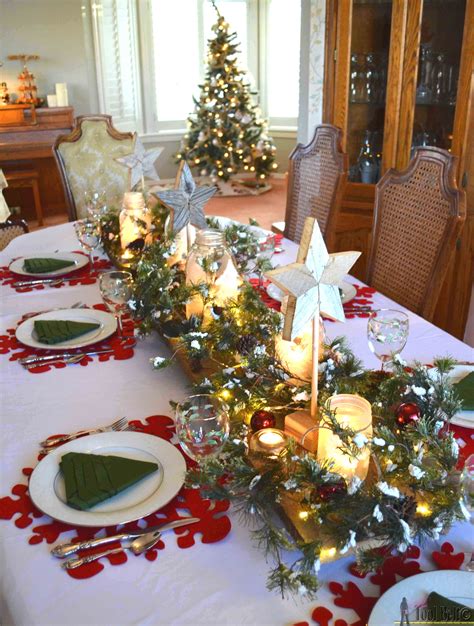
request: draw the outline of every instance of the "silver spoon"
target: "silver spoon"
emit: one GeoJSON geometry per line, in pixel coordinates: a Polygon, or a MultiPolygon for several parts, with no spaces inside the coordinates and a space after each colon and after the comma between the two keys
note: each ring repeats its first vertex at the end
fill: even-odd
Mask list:
{"type": "Polygon", "coordinates": [[[132,551],[135,555],[139,555],[151,548],[161,539],[161,533],[154,532],[146,534],[135,539],[128,545],[125,545],[119,548],[111,549],[98,553],[84,557],[68,559],[61,564],[62,569],[74,569],[83,565],[99,559],[106,556],[120,553],[127,549],[132,551]]]}

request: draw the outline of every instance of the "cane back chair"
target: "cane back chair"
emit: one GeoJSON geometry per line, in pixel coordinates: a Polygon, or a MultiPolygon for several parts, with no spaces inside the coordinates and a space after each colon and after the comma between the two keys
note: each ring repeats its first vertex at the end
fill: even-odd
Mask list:
{"type": "Polygon", "coordinates": [[[12,240],[21,235],[30,232],[26,221],[21,219],[19,220],[10,219],[0,224],[0,251],[6,248],[7,246],[12,240]]]}
{"type": "Polygon", "coordinates": [[[347,155],[343,153],[341,147],[342,131],[338,128],[329,124],[317,125],[312,141],[307,145],[298,144],[289,157],[288,187],[284,233],[287,238],[300,243],[305,221],[308,216],[316,218],[328,246],[331,250],[334,243],[336,221],[347,177],[348,161],[347,155]]]}
{"type": "Polygon", "coordinates": [[[417,150],[407,169],[401,173],[393,169],[388,170],[376,185],[373,236],[367,276],[367,283],[407,308],[428,320],[432,320],[445,275],[465,218],[466,210],[465,193],[457,188],[455,178],[457,159],[445,150],[432,147],[425,147],[417,150]]]}
{"type": "Polygon", "coordinates": [[[68,213],[70,221],[86,216],[86,194],[93,192],[106,192],[108,205],[120,205],[125,192],[130,189],[131,170],[115,160],[133,152],[135,133],[121,133],[113,127],[111,115],[78,116],[75,121],[75,127],[70,134],[59,136],[56,141],[53,150],[59,169],[68,204],[68,213]]]}

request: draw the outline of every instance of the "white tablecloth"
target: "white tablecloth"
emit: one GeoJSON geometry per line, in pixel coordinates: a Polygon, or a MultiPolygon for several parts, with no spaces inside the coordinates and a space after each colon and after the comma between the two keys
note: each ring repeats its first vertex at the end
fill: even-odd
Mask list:
{"type": "MultiPolygon", "coordinates": [[[[326,604],[339,618],[354,621],[354,612],[344,609],[333,610],[330,592],[323,586],[317,602],[295,604],[292,600],[285,601],[265,589],[267,566],[261,553],[252,546],[248,531],[232,516],[233,530],[221,543],[206,545],[198,544],[189,549],[179,549],[172,535],[166,536],[166,548],[154,562],[132,557],[126,564],[114,567],[105,561],[106,569],[97,576],[84,580],[74,580],[61,570],[58,561],[49,555],[50,546],[45,543],[34,546],[28,545],[29,532],[15,527],[12,521],[0,521],[1,570],[0,621],[3,625],[94,625],[168,625],[215,624],[284,625],[310,619],[310,609],[317,604],[326,604]]],[[[167,349],[155,335],[138,344],[133,359],[68,367],[36,375],[30,374],[6,355],[0,355],[1,451],[0,496],[9,495],[11,487],[22,480],[21,467],[35,467],[39,442],[54,432],[68,432],[113,421],[120,414],[132,419],[141,419],[154,414],[170,414],[169,399],[180,400],[186,396],[187,380],[177,365],[157,373],[149,365],[150,356],[169,354],[167,349]]],[[[15,326],[22,314],[54,307],[66,307],[78,301],[92,305],[101,301],[97,285],[48,289],[19,294],[7,286],[0,287],[1,299],[0,334],[15,326]]],[[[410,312],[410,336],[402,357],[429,362],[435,356],[448,354],[462,360],[473,360],[473,349],[410,312]]],[[[7,265],[13,257],[30,253],[78,249],[72,225],[66,224],[18,237],[0,255],[0,265],[7,265]]],[[[355,352],[369,368],[379,366],[367,345],[365,319],[351,319],[346,324],[326,323],[328,337],[346,334],[355,352]]],[[[460,550],[469,550],[473,540],[472,526],[460,523],[447,537],[460,550]]],[[[347,558],[321,567],[322,581],[347,579],[347,558]]],[[[285,252],[275,258],[281,265],[295,258],[296,245],[284,241],[285,252]]],[[[377,307],[397,308],[395,303],[377,293],[374,301],[377,307]]]]}

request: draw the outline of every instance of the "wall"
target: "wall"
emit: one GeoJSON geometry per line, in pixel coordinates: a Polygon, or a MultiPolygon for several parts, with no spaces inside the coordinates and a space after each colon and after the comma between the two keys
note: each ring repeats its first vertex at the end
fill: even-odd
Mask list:
{"type": "MultiPolygon", "coordinates": [[[[89,17],[83,16],[81,5],[87,3],[80,0],[0,0],[0,61],[5,64],[0,69],[0,82],[6,81],[11,93],[17,91],[20,62],[7,60],[8,54],[21,53],[40,54],[40,60],[29,63],[29,67],[36,77],[40,96],[55,92],[55,82],[64,82],[68,84],[69,103],[74,107],[76,115],[95,113],[99,111],[92,53],[92,43],[86,21],[89,17]]],[[[147,147],[159,145],[165,147],[157,165],[161,178],[167,178],[175,176],[176,166],[171,156],[179,149],[179,141],[149,141],[144,137],[147,147]]],[[[296,143],[296,135],[274,138],[277,149],[277,160],[280,166],[278,171],[283,172],[287,169],[288,157],[296,143]]]]}

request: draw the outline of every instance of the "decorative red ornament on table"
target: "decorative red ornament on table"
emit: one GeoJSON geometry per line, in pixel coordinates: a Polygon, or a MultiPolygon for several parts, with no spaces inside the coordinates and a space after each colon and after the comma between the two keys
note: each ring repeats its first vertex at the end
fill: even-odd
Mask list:
{"type": "Polygon", "coordinates": [[[253,433],[266,428],[275,428],[276,422],[275,415],[271,412],[264,410],[257,410],[252,416],[250,421],[250,425],[253,433]]]}
{"type": "Polygon", "coordinates": [[[396,412],[396,424],[403,428],[418,421],[421,416],[421,412],[419,407],[414,403],[408,402],[406,403],[402,403],[397,407],[396,412]]]}
{"type": "Polygon", "coordinates": [[[342,480],[338,482],[325,483],[319,486],[316,490],[318,498],[323,501],[329,501],[333,496],[346,494],[347,490],[347,487],[345,482],[342,480]]]}

